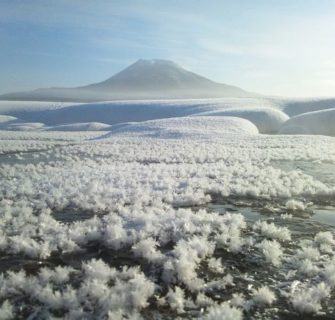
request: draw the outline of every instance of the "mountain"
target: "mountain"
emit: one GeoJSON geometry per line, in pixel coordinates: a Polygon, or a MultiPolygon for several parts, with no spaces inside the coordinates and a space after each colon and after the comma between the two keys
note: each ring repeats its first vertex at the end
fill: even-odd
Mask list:
{"type": "Polygon", "coordinates": [[[74,88],[45,88],[27,92],[17,92],[1,95],[0,100],[30,100],[53,101],[75,101],[84,102],[129,99],[157,99],[190,98],[229,97],[249,97],[254,95],[234,86],[218,83],[199,75],[184,69],[174,62],[166,60],[145,60],[141,59],[136,62],[125,69],[106,80],[101,82],[74,88]]]}

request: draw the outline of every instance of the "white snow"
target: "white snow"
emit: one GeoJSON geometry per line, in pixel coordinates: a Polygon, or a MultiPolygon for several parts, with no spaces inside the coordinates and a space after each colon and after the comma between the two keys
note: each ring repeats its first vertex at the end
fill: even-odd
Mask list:
{"type": "MultiPolygon", "coordinates": [[[[54,130],[95,130],[108,129],[107,125],[178,117],[195,116],[228,116],[239,117],[249,120],[256,125],[260,133],[276,133],[282,128],[281,133],[289,134],[293,133],[334,135],[332,123],[334,123],[332,112],[324,109],[333,107],[334,101],[330,99],[318,100],[306,100],[257,97],[253,98],[182,99],[170,100],[144,100],[118,101],[82,104],[83,103],[39,102],[22,101],[18,102],[8,101],[0,101],[0,115],[17,117],[19,122],[42,123],[47,127],[59,127],[54,130]],[[305,115],[303,121],[295,117],[291,121],[286,114],[295,115],[303,113],[310,110],[317,111],[315,115],[305,115]],[[103,123],[107,126],[98,125],[99,129],[87,124],[88,122],[103,123]],[[74,129],[70,128],[73,123],[74,129]],[[324,115],[320,110],[324,110],[324,115]]],[[[24,129],[23,125],[16,128],[24,129]]],[[[15,130],[14,126],[9,130],[15,130]]],[[[0,127],[3,131],[7,129],[0,127]]]]}
{"type": "Polygon", "coordinates": [[[253,107],[251,108],[268,107],[275,108],[281,105],[280,101],[264,98],[224,98],[222,99],[190,99],[168,100],[140,100],[118,101],[81,104],[75,103],[37,102],[21,101],[23,102],[0,101],[0,114],[17,117],[25,122],[42,122],[49,126],[75,123],[96,122],[100,122],[108,124],[114,124],[135,121],[142,121],[167,118],[176,117],[182,117],[204,112],[223,110],[229,108],[236,108],[253,107]]]}
{"type": "Polygon", "coordinates": [[[335,108],[331,108],[333,109],[328,109],[311,112],[301,114],[290,119],[284,123],[280,130],[280,134],[299,134],[322,135],[335,136],[335,108]]]}

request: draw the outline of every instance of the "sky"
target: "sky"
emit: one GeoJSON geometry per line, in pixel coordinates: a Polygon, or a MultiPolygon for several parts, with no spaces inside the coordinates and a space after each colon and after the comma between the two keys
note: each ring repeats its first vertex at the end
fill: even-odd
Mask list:
{"type": "Polygon", "coordinates": [[[168,59],[176,62],[187,69],[219,82],[236,85],[246,90],[263,94],[290,97],[335,96],[335,0],[329,0],[170,0],[11,0],[0,0],[0,93],[29,90],[42,87],[63,86],[67,87],[83,85],[104,80],[139,59],[168,59]]]}

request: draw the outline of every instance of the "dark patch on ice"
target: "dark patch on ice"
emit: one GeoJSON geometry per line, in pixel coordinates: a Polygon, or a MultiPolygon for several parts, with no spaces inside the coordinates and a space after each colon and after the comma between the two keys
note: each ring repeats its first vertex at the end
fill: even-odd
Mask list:
{"type": "Polygon", "coordinates": [[[30,259],[26,257],[22,256],[5,255],[0,257],[0,272],[2,273],[10,270],[11,271],[16,271],[25,270],[27,273],[32,274],[42,266],[46,266],[50,267],[51,265],[48,263],[43,262],[38,260],[30,259]]]}
{"type": "Polygon", "coordinates": [[[97,213],[90,211],[81,210],[74,208],[69,207],[63,209],[59,211],[54,211],[52,214],[55,220],[56,220],[63,223],[70,223],[78,221],[82,221],[87,220],[94,217],[97,213]]]}

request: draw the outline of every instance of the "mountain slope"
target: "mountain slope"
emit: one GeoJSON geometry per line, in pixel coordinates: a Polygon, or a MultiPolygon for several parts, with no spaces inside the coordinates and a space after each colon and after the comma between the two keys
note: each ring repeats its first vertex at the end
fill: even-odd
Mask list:
{"type": "Polygon", "coordinates": [[[128,67],[105,81],[76,88],[53,88],[39,89],[28,92],[19,92],[2,95],[0,99],[5,100],[35,100],[58,101],[98,101],[122,99],[145,99],[190,98],[229,97],[249,97],[253,95],[237,87],[224,84],[217,83],[206,78],[184,69],[172,61],[164,60],[139,60],[128,67]]]}

